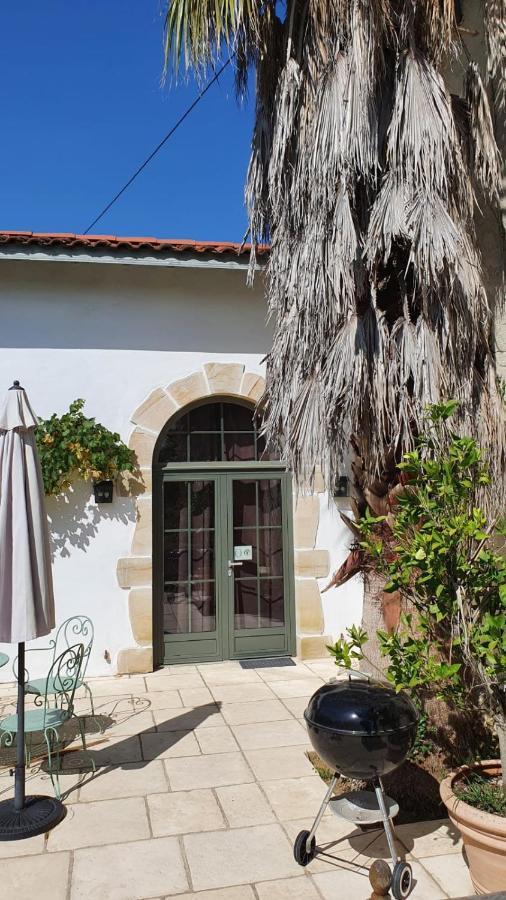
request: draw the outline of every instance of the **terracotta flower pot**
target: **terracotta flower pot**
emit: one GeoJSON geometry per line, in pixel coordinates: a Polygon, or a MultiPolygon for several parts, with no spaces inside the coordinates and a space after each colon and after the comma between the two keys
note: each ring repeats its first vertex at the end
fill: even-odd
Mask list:
{"type": "Polygon", "coordinates": [[[443,780],[440,786],[440,793],[451,820],[461,833],[466,851],[472,881],[478,895],[506,890],[506,817],[485,812],[473,807],[458,799],[454,793],[454,785],[464,775],[474,772],[495,777],[501,773],[500,760],[488,760],[468,767],[464,766],[443,780]]]}

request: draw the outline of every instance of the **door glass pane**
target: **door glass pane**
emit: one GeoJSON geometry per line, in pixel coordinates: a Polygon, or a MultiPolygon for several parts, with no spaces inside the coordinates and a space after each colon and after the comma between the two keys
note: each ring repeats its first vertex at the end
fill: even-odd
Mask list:
{"type": "Polygon", "coordinates": [[[175,531],[173,532],[166,532],[164,536],[164,581],[173,582],[184,582],[188,580],[188,537],[187,532],[175,531]]]}
{"type": "Polygon", "coordinates": [[[281,515],[281,482],[278,480],[263,480],[258,482],[259,496],[259,524],[263,526],[279,526],[282,524],[281,515]]]}
{"type": "Polygon", "coordinates": [[[238,404],[223,403],[224,425],[224,430],[228,432],[254,432],[253,420],[254,412],[250,409],[238,404]]]}
{"type": "Polygon", "coordinates": [[[214,531],[208,530],[191,531],[192,567],[191,576],[193,580],[199,581],[204,580],[212,580],[214,577],[214,531]]]}
{"type": "Polygon", "coordinates": [[[197,633],[214,631],[216,627],[215,618],[215,583],[213,582],[192,583],[191,588],[191,633],[197,633]]]}
{"type": "Polygon", "coordinates": [[[233,485],[233,522],[234,528],[239,527],[255,527],[257,520],[257,481],[252,481],[234,480],[233,485]]]}
{"type": "Polygon", "coordinates": [[[164,529],[185,529],[188,525],[188,482],[182,481],[175,482],[167,481],[164,484],[164,529]]]}
{"type": "Polygon", "coordinates": [[[225,432],[224,437],[224,444],[225,460],[233,462],[240,462],[255,461],[255,438],[253,433],[229,433],[225,432]]]}
{"type": "Polygon", "coordinates": [[[260,587],[260,617],[259,628],[265,628],[279,626],[284,624],[284,601],[283,578],[275,579],[261,579],[259,583],[260,587]]]}
{"type": "Polygon", "coordinates": [[[221,428],[221,403],[209,403],[198,407],[190,412],[190,431],[220,432],[221,428]]]}
{"type": "Polygon", "coordinates": [[[264,577],[283,576],[283,533],[281,528],[264,528],[259,530],[258,534],[259,542],[259,576],[264,577]]]}
{"type": "Polygon", "coordinates": [[[236,630],[282,627],[284,623],[284,593],[282,505],[281,479],[263,479],[247,480],[233,479],[233,561],[242,563],[233,568],[234,586],[234,621],[236,630]]]}
{"type": "Polygon", "coordinates": [[[188,587],[184,584],[165,585],[164,600],[164,631],[171,634],[184,633],[188,633],[188,587]]]}
{"type": "Polygon", "coordinates": [[[163,445],[160,450],[159,455],[159,461],[162,465],[168,462],[186,462],[188,459],[188,452],[187,447],[188,439],[186,434],[175,432],[169,432],[165,437],[163,445]]]}
{"type": "Polygon", "coordinates": [[[164,591],[164,629],[166,633],[177,634],[208,632],[216,630],[215,577],[214,547],[215,543],[215,487],[213,481],[169,481],[164,482],[164,542],[163,569],[164,591]]]}
{"type": "Polygon", "coordinates": [[[236,577],[234,588],[234,621],[236,630],[258,628],[258,606],[257,579],[250,579],[242,580],[236,577]]]}
{"type": "Polygon", "coordinates": [[[190,435],[190,461],[220,461],[222,458],[221,435],[218,433],[194,433],[190,435]]]}
{"type": "Polygon", "coordinates": [[[214,482],[191,482],[191,529],[210,528],[214,528],[214,482]]]}

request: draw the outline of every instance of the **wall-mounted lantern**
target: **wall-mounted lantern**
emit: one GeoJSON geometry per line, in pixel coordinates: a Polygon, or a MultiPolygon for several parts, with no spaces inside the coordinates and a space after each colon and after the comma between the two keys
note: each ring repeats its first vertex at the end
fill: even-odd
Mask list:
{"type": "Polygon", "coordinates": [[[94,499],[97,504],[106,503],[113,503],[113,480],[104,480],[102,481],[94,482],[93,485],[94,499]]]}
{"type": "Polygon", "coordinates": [[[349,496],[348,479],[346,476],[339,476],[336,481],[333,494],[334,498],[341,498],[349,496]]]}

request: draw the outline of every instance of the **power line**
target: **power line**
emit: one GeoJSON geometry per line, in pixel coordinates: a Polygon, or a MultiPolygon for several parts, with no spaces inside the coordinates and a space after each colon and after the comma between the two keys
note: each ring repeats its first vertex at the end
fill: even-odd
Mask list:
{"type": "Polygon", "coordinates": [[[219,78],[231,61],[231,56],[215,74],[177,121],[150,154],[142,163],[129,179],[90,224],[82,234],[88,234],[91,230],[103,217],[137,178],[165,144],[172,136],[193,110],[200,101],[219,78]]]}

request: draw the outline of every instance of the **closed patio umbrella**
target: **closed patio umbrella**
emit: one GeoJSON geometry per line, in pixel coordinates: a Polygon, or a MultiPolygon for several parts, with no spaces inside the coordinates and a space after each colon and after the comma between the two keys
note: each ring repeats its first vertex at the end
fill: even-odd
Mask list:
{"type": "Polygon", "coordinates": [[[55,625],[53,592],[49,542],[42,477],[34,433],[37,422],[25,392],[15,381],[0,407],[0,642],[18,644],[17,738],[14,799],[0,802],[0,840],[15,840],[43,833],[53,827],[64,815],[64,806],[52,796],[25,796],[25,737],[24,720],[25,642],[48,634],[55,625]]]}

